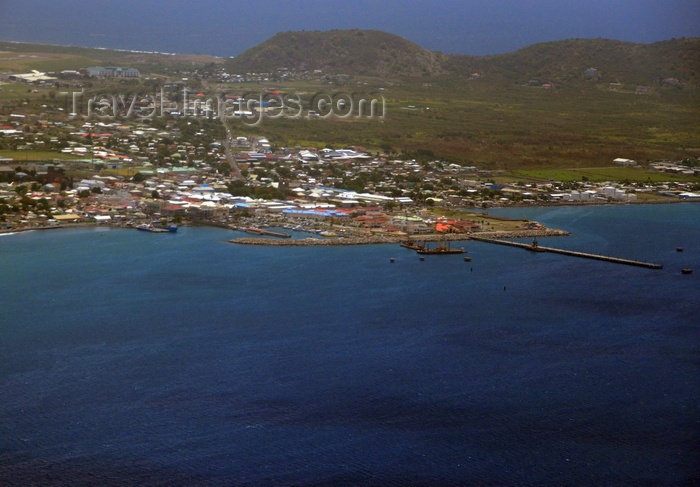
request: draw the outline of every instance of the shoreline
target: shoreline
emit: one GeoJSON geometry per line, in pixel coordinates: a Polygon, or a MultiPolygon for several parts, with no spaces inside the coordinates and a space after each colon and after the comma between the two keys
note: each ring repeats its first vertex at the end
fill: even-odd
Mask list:
{"type": "MultiPolygon", "coordinates": [[[[311,238],[313,237],[289,239],[239,237],[227,240],[230,243],[244,245],[279,246],[345,246],[391,244],[397,244],[408,240],[412,240],[421,242],[462,241],[470,240],[472,236],[490,238],[519,238],[569,236],[570,232],[558,229],[541,229],[537,230],[489,231],[480,232],[439,234],[435,233],[420,235],[380,235],[345,237],[311,238]]],[[[14,229],[0,229],[0,235],[8,235],[38,231],[62,229],[97,228],[115,228],[134,229],[123,225],[86,223],[77,223],[51,226],[29,227],[14,229]]],[[[232,231],[242,231],[238,229],[214,223],[210,225],[201,221],[196,224],[187,226],[208,226],[228,229],[232,231]]]]}
{"type": "Polygon", "coordinates": [[[40,226],[32,227],[26,227],[6,229],[0,229],[0,235],[5,234],[10,234],[23,233],[33,231],[42,231],[46,230],[75,228],[98,227],[103,226],[110,227],[117,227],[117,225],[89,223],[65,223],[67,224],[51,225],[40,226]]]}
{"type": "MultiPolygon", "coordinates": [[[[298,246],[303,245],[309,246],[316,245],[357,245],[377,243],[396,243],[407,239],[407,236],[366,236],[364,237],[350,237],[315,239],[293,239],[280,243],[271,243],[268,239],[242,238],[232,239],[228,242],[239,244],[278,245],[298,246]],[[322,242],[333,242],[324,244],[311,242],[303,244],[296,243],[303,240],[318,240],[322,242]],[[369,238],[369,242],[358,242],[369,238]]],[[[487,214],[490,209],[543,208],[568,206],[572,207],[595,206],[620,206],[659,205],[693,203],[700,204],[699,200],[672,200],[674,201],[634,202],[621,203],[609,202],[577,203],[559,203],[539,205],[518,204],[485,208],[460,208],[456,210],[470,212],[486,218],[500,219],[503,218],[487,214]]],[[[66,223],[55,225],[48,225],[13,228],[0,228],[0,235],[59,229],[94,228],[130,228],[122,222],[82,222],[80,223],[66,223]]],[[[494,236],[492,238],[508,238],[570,235],[567,231],[554,229],[542,229],[544,230],[499,232],[478,232],[478,236],[494,236]],[[544,231],[553,233],[531,233],[544,231]]],[[[427,234],[414,240],[423,240],[432,242],[440,240],[469,240],[469,234],[427,234]],[[462,236],[459,238],[452,238],[452,235],[462,236]]],[[[192,221],[181,226],[205,226],[223,228],[238,231],[239,229],[217,222],[192,221]]],[[[508,220],[520,220],[516,218],[504,217],[508,220]]],[[[445,208],[446,212],[452,209],[445,208]]]]}

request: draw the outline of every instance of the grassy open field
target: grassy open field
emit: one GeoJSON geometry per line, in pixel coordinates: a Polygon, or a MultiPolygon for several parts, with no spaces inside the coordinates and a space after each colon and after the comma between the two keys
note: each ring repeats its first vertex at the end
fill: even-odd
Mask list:
{"type": "Polygon", "coordinates": [[[43,53],[39,52],[31,53],[24,53],[20,54],[15,52],[0,51],[0,71],[19,72],[28,72],[32,70],[47,71],[75,70],[89,66],[95,63],[95,59],[91,59],[83,56],[57,53],[43,53]]]}
{"type": "Polygon", "coordinates": [[[11,100],[21,102],[22,100],[36,98],[38,97],[40,92],[47,93],[50,89],[44,88],[31,87],[27,85],[19,83],[0,83],[0,101],[9,101],[11,100]],[[34,93],[35,90],[38,93],[34,93]]]}
{"type": "Polygon", "coordinates": [[[53,159],[70,160],[76,159],[75,154],[65,154],[58,152],[34,150],[0,150],[0,158],[11,158],[17,163],[39,161],[52,161],[53,159]]]}
{"type": "Polygon", "coordinates": [[[696,176],[673,175],[666,173],[659,173],[651,172],[644,168],[622,167],[617,166],[611,167],[574,168],[566,169],[539,169],[514,171],[509,174],[507,180],[517,179],[525,181],[546,181],[551,179],[566,182],[587,180],[593,182],[617,181],[644,182],[662,182],[671,180],[676,181],[699,182],[700,178],[696,176]]]}
{"type": "Polygon", "coordinates": [[[36,44],[29,44],[0,41],[0,72],[27,72],[31,70],[58,72],[64,70],[76,70],[93,65],[114,65],[135,67],[146,73],[157,73],[167,69],[180,68],[185,69],[208,63],[222,63],[222,59],[211,56],[192,54],[164,55],[155,53],[142,53],[71,46],[63,46],[36,44]]]}
{"type": "MultiPolygon", "coordinates": [[[[691,90],[685,91],[659,89],[645,96],[602,90],[594,84],[578,82],[552,89],[494,83],[487,81],[437,80],[426,84],[383,85],[379,83],[347,87],[284,85],[275,87],[288,92],[339,91],[367,95],[383,95],[387,101],[387,116],[381,120],[358,119],[330,120],[264,120],[261,126],[252,130],[241,124],[237,128],[244,133],[264,133],[280,146],[310,145],[315,146],[331,145],[335,146],[358,145],[379,151],[409,152],[421,149],[450,160],[499,169],[542,169],[566,167],[581,168],[607,166],[617,157],[630,158],[642,162],[665,159],[680,159],[700,156],[700,95],[691,90]]],[[[263,90],[263,85],[234,87],[240,92],[263,90]]]]}

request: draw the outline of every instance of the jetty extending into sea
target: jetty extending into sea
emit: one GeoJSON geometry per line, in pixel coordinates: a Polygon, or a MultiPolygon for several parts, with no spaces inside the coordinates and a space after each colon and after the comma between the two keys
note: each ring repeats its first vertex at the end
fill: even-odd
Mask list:
{"type": "Polygon", "coordinates": [[[470,239],[483,242],[516,247],[531,251],[556,253],[576,257],[598,260],[613,263],[629,265],[654,269],[662,269],[664,265],[660,264],[602,255],[549,247],[540,246],[535,242],[530,244],[486,237],[472,236],[470,239]]]}

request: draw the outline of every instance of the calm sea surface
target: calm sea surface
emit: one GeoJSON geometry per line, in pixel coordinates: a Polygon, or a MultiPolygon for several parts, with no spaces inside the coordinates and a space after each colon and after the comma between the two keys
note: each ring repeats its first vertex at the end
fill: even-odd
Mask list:
{"type": "Polygon", "coordinates": [[[175,235],[106,228],[36,232],[0,236],[0,485],[397,485],[696,485],[699,479],[700,204],[495,210],[495,214],[528,218],[573,232],[570,237],[540,239],[546,245],[665,264],[660,271],[466,241],[471,263],[458,256],[427,256],[423,262],[411,251],[393,245],[315,248],[242,247],[226,243],[237,234],[220,229],[183,228],[175,235]],[[695,268],[695,275],[681,275],[684,267],[695,268]]]}

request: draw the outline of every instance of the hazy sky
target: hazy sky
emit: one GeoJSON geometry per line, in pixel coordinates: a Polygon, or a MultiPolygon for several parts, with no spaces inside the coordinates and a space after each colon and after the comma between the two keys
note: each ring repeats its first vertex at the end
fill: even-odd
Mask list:
{"type": "Polygon", "coordinates": [[[402,36],[428,49],[450,53],[482,55],[509,52],[534,43],[571,38],[606,38],[645,43],[677,37],[700,37],[700,0],[359,0],[240,0],[26,0],[16,1],[0,0],[0,39],[113,48],[189,53],[197,52],[225,56],[238,54],[281,31],[344,29],[354,28],[382,30],[402,36]]]}

